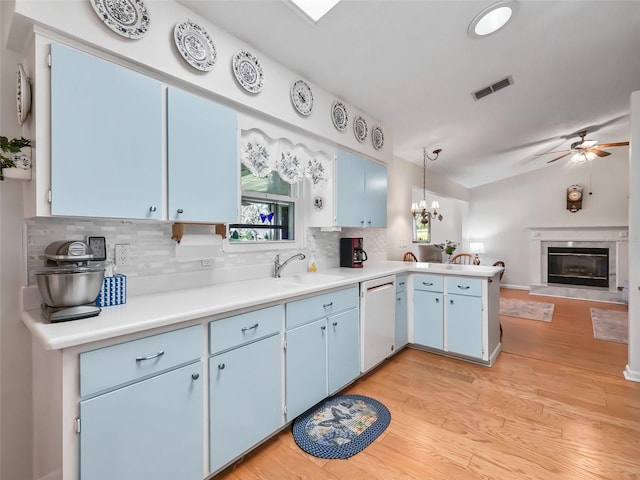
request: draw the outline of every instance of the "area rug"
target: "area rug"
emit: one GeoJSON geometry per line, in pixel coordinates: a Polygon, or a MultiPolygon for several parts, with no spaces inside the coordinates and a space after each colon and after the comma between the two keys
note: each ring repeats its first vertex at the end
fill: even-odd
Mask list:
{"type": "Polygon", "coordinates": [[[622,343],[628,343],[628,312],[591,308],[591,314],[594,336],[595,339],[622,343]]]}
{"type": "Polygon", "coordinates": [[[504,298],[500,297],[500,315],[514,317],[536,320],[547,322],[551,322],[553,316],[555,305],[551,303],[529,301],[516,299],[504,298]]]}
{"type": "Polygon", "coordinates": [[[389,425],[391,418],[389,410],[377,400],[362,395],[339,395],[327,399],[301,415],[293,422],[292,429],[294,438],[299,447],[306,452],[319,458],[332,459],[342,459],[350,457],[361,451],[373,442],[389,425]]]}

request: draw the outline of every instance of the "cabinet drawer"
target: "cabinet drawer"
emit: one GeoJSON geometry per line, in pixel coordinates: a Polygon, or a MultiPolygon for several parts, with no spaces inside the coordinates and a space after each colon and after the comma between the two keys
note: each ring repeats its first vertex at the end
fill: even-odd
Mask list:
{"type": "Polygon", "coordinates": [[[83,397],[104,390],[184,364],[201,358],[203,346],[202,328],[199,324],[194,326],[118,344],[82,353],[79,357],[80,371],[80,396],[83,397]]]}
{"type": "Polygon", "coordinates": [[[407,281],[407,276],[405,275],[401,275],[396,277],[396,293],[398,293],[406,291],[407,281]]]}
{"type": "Polygon", "coordinates": [[[212,322],[209,323],[209,331],[210,335],[209,339],[210,353],[213,354],[239,346],[279,332],[281,328],[282,310],[280,306],[275,306],[258,310],[212,322]]]}
{"type": "Polygon", "coordinates": [[[458,294],[472,296],[481,296],[482,292],[482,280],[462,277],[447,277],[446,281],[447,291],[448,294],[458,294]]]}
{"type": "Polygon", "coordinates": [[[430,291],[437,292],[443,292],[444,281],[442,276],[421,274],[415,274],[414,277],[414,290],[430,291]]]}
{"type": "Polygon", "coordinates": [[[359,302],[359,296],[358,287],[354,287],[343,290],[322,294],[309,298],[292,302],[286,303],[286,328],[290,329],[316,319],[343,311],[348,309],[357,307],[359,302]]]}

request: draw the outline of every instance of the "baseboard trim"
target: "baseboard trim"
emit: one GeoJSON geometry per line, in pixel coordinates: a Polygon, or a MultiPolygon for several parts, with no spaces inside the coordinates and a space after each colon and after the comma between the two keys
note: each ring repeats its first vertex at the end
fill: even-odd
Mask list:
{"type": "Polygon", "coordinates": [[[632,381],[640,383],[640,371],[635,371],[631,370],[629,365],[628,363],[625,367],[623,374],[626,380],[632,381]]]}
{"type": "Polygon", "coordinates": [[[530,290],[530,286],[522,285],[502,284],[500,286],[501,288],[505,288],[519,290],[530,290]]]}

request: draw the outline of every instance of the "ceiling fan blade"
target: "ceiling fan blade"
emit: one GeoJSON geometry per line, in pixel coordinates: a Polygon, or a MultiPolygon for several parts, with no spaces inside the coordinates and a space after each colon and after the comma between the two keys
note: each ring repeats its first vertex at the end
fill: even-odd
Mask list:
{"type": "Polygon", "coordinates": [[[538,154],[534,154],[534,156],[540,156],[549,154],[560,153],[569,153],[572,151],[564,149],[566,150],[563,150],[551,151],[538,154]]]}
{"type": "Polygon", "coordinates": [[[605,157],[611,155],[611,153],[609,152],[604,151],[597,148],[591,148],[586,150],[589,152],[591,152],[593,153],[599,157],[605,157]]]}
{"type": "Polygon", "coordinates": [[[604,148],[622,146],[628,146],[629,144],[629,142],[627,141],[625,142],[616,142],[610,143],[598,144],[598,148],[604,148]]]}
{"type": "Polygon", "coordinates": [[[552,163],[565,157],[571,154],[572,152],[570,151],[558,157],[547,162],[548,163],[552,163]]]}

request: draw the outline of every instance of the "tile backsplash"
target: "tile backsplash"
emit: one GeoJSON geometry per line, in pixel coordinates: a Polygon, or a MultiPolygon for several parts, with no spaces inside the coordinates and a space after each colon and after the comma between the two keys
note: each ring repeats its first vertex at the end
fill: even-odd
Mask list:
{"type": "MultiPolygon", "coordinates": [[[[244,276],[262,277],[270,275],[274,257],[278,250],[283,251],[282,247],[256,252],[224,252],[222,246],[216,247],[217,251],[210,265],[203,266],[201,260],[184,260],[176,258],[175,243],[171,238],[172,224],[161,222],[57,217],[26,219],[27,235],[27,268],[29,286],[35,284],[34,272],[44,265],[44,249],[50,243],[57,240],[85,240],[89,236],[101,236],[106,238],[108,260],[114,260],[114,244],[130,244],[130,265],[117,267],[117,272],[135,278],[195,273],[210,273],[212,277],[218,271],[228,272],[238,270],[245,271],[244,276]]],[[[344,229],[340,232],[323,232],[315,228],[309,228],[306,233],[307,246],[303,251],[308,255],[313,249],[320,269],[339,267],[339,238],[362,236],[369,258],[386,259],[386,229],[344,229]]],[[[190,232],[207,233],[211,231],[210,227],[191,227],[190,232]]]]}

